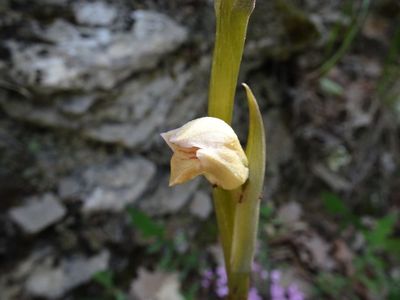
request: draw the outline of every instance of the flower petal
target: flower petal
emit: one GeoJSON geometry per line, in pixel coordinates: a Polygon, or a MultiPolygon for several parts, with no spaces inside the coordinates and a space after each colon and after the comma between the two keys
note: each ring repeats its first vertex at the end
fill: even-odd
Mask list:
{"type": "Polygon", "coordinates": [[[199,149],[197,152],[197,156],[201,164],[202,169],[206,178],[211,182],[227,190],[231,190],[236,188],[243,184],[248,179],[248,168],[243,162],[241,157],[234,151],[227,149],[199,149]]]}
{"type": "Polygon", "coordinates": [[[177,184],[182,183],[202,174],[212,183],[229,190],[237,188],[247,180],[248,176],[248,163],[247,158],[233,129],[225,122],[217,118],[209,117],[205,117],[191,121],[179,128],[160,134],[167,143],[174,153],[171,160],[171,169],[170,186],[177,184]]]}
{"type": "Polygon", "coordinates": [[[184,147],[197,147],[199,148],[216,147],[226,144],[230,144],[238,139],[236,134],[233,130],[227,123],[220,119],[211,117],[205,117],[193,120],[192,120],[181,127],[172,131],[169,137],[171,143],[184,147]]]}
{"type": "Polygon", "coordinates": [[[177,153],[172,156],[170,165],[171,167],[171,172],[169,184],[171,186],[185,182],[192,179],[197,176],[202,174],[200,163],[197,159],[188,159],[182,155],[177,153]]]}

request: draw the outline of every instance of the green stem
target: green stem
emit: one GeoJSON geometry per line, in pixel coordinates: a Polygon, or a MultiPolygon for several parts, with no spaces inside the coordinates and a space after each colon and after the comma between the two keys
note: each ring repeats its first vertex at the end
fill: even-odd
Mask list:
{"type": "Polygon", "coordinates": [[[209,94],[208,111],[208,115],[219,118],[230,124],[232,119],[234,98],[238,77],[241,60],[243,52],[248,21],[254,2],[254,1],[217,0],[215,5],[217,18],[215,45],[213,55],[209,94]]]}
{"type": "Polygon", "coordinates": [[[231,246],[232,242],[234,211],[235,207],[231,195],[228,191],[218,188],[213,188],[213,194],[214,204],[219,233],[224,256],[225,265],[228,278],[230,277],[230,270],[231,246]]]}
{"type": "MultiPolygon", "coordinates": [[[[209,94],[208,111],[208,115],[219,118],[230,124],[232,120],[234,99],[240,66],[243,52],[248,21],[256,0],[215,0],[216,24],[216,36],[212,64],[209,94]]],[[[235,226],[236,205],[241,194],[242,189],[241,186],[238,190],[232,191],[226,191],[216,187],[213,192],[214,203],[221,242],[224,254],[225,266],[228,278],[229,294],[229,299],[242,299],[235,296],[237,287],[244,291],[239,294],[247,295],[242,300],[247,299],[248,281],[248,276],[237,278],[233,276],[231,271],[232,251],[232,239],[235,226]],[[234,286],[233,282],[239,282],[239,285],[234,286]]]]}
{"type": "Polygon", "coordinates": [[[343,42],[337,52],[324,63],[319,69],[319,75],[322,76],[326,75],[339,61],[347,51],[363,24],[368,14],[370,4],[371,0],[363,0],[360,10],[360,12],[355,22],[351,27],[345,37],[343,42]]]}

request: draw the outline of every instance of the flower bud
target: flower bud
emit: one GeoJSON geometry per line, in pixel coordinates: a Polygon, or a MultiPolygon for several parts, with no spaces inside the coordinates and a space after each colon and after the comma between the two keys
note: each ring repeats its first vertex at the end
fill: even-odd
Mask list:
{"type": "Polygon", "coordinates": [[[232,190],[242,185],[248,179],[248,163],[247,158],[241,146],[237,136],[231,127],[221,119],[210,117],[204,117],[191,121],[179,128],[160,134],[173,151],[173,155],[171,161],[171,167],[170,186],[183,183],[199,175],[203,175],[213,184],[227,190],[232,190]]]}

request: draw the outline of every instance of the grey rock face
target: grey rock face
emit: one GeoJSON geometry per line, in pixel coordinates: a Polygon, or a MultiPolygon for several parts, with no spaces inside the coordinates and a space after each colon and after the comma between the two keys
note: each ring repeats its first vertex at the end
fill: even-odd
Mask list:
{"type": "Polygon", "coordinates": [[[97,211],[121,211],[127,204],[132,203],[142,194],[155,172],[155,166],[147,160],[141,159],[124,161],[112,167],[101,167],[87,170],[84,174],[84,178],[89,185],[96,186],[84,201],[83,211],[87,213],[97,211]]]}
{"type": "Polygon", "coordinates": [[[59,196],[68,201],[71,198],[77,198],[83,202],[82,211],[85,213],[90,213],[102,211],[109,211],[113,212],[122,211],[127,205],[135,202],[148,186],[156,170],[155,165],[150,161],[140,157],[106,161],[104,164],[97,164],[84,170],[78,175],[65,178],[61,180],[58,188],[59,196]]]}
{"type": "Polygon", "coordinates": [[[147,197],[139,204],[143,210],[150,215],[156,216],[157,215],[162,215],[170,213],[175,213],[179,211],[182,207],[186,205],[191,198],[194,193],[197,189],[200,182],[200,178],[197,178],[183,185],[179,185],[171,187],[168,187],[168,177],[165,177],[158,182],[158,187],[154,193],[148,197],[147,197]]]}
{"type": "Polygon", "coordinates": [[[205,81],[205,70],[208,62],[200,62],[187,70],[182,66],[173,71],[166,70],[150,72],[125,83],[120,89],[112,94],[103,95],[99,93],[70,95],[54,97],[50,103],[37,103],[33,101],[0,96],[0,104],[8,114],[16,118],[53,128],[65,128],[78,131],[81,135],[89,139],[111,144],[120,144],[127,148],[147,147],[158,137],[158,132],[162,131],[163,124],[166,128],[172,128],[198,115],[199,111],[206,104],[205,81]],[[191,88],[191,95],[185,92],[191,88]]]}
{"type": "Polygon", "coordinates": [[[74,5],[74,11],[76,20],[81,24],[86,25],[99,26],[104,26],[111,25],[117,16],[118,12],[116,8],[102,1],[88,2],[80,1],[74,5]]]}
{"type": "Polygon", "coordinates": [[[94,95],[81,95],[74,97],[70,97],[66,99],[62,99],[65,101],[59,101],[58,106],[61,112],[67,115],[74,116],[80,116],[84,115],[96,101],[96,96],[94,95]]]}
{"type": "MultiPolygon", "coordinates": [[[[48,93],[63,90],[79,90],[110,89],[134,72],[154,68],[163,56],[178,48],[187,38],[187,30],[166,16],[155,12],[138,10],[132,13],[134,24],[129,31],[114,31],[108,27],[79,27],[61,19],[55,21],[50,26],[43,29],[37,28],[36,34],[50,44],[35,44],[29,47],[17,41],[10,41],[9,46],[12,51],[13,77],[18,80],[21,85],[30,87],[48,93]]],[[[96,19],[100,16],[86,15],[84,7],[77,15],[78,20],[93,23],[110,22],[114,17],[113,10],[107,10],[98,1],[89,5],[96,5],[103,13],[107,11],[108,19],[96,19]]]]}
{"type": "Polygon", "coordinates": [[[194,195],[189,208],[191,213],[195,216],[201,219],[206,219],[210,214],[212,210],[212,203],[210,195],[202,191],[197,191],[194,195]]]}
{"type": "Polygon", "coordinates": [[[19,207],[11,209],[9,213],[12,220],[16,223],[27,233],[32,234],[37,233],[43,230],[49,226],[57,222],[63,218],[66,213],[66,211],[64,207],[54,195],[50,193],[41,196],[37,196],[29,198],[25,204],[19,207]]]}
{"type": "Polygon", "coordinates": [[[191,77],[188,72],[183,72],[179,74],[174,78],[169,74],[163,72],[157,74],[156,77],[152,74],[138,78],[124,86],[112,105],[98,110],[92,118],[91,126],[87,126],[83,131],[83,135],[91,139],[107,143],[120,144],[128,148],[135,148],[145,143],[165,121],[170,110],[175,108],[173,104],[180,96],[191,77]]]}
{"type": "Polygon", "coordinates": [[[43,297],[49,299],[54,299],[63,295],[68,291],[76,287],[89,281],[95,273],[105,270],[108,266],[109,256],[110,256],[108,251],[104,250],[103,252],[89,258],[81,256],[77,256],[70,259],[64,259],[59,266],[55,267],[43,266],[36,269],[27,280],[25,286],[26,291],[30,294],[37,297],[43,297]]]}

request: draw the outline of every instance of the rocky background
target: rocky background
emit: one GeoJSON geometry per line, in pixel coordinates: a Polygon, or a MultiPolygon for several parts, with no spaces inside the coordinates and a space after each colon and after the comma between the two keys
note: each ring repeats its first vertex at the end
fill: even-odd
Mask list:
{"type": "MultiPolygon", "coordinates": [[[[216,264],[211,245],[217,242],[208,185],[202,179],[174,188],[168,188],[168,164],[170,153],[158,134],[205,114],[214,29],[213,0],[140,1],[134,0],[107,1],[103,0],[1,0],[0,7],[0,299],[114,299],[115,293],[108,294],[93,278],[98,272],[111,270],[115,275],[117,288],[127,295],[130,289],[132,299],[152,299],[139,287],[146,279],[164,281],[151,273],[166,254],[162,251],[148,255],[145,249],[155,241],[144,241],[131,221],[130,207],[158,221],[171,237],[184,236],[185,242],[176,247],[179,256],[198,251],[198,266],[216,264]]],[[[302,271],[300,278],[311,291],[315,272],[340,269],[343,262],[335,256],[338,240],[348,253],[356,254],[359,249],[350,245],[355,237],[353,233],[343,237],[334,233],[337,223],[326,221],[321,211],[321,193],[339,194],[351,211],[371,220],[400,209],[400,142],[399,3],[395,1],[372,1],[349,50],[323,75],[320,68],[344,43],[365,1],[259,0],[251,21],[240,78],[253,88],[263,111],[267,134],[268,161],[264,201],[273,207],[278,218],[288,225],[287,241],[271,237],[271,262],[300,263],[302,271]],[[292,226],[301,219],[304,226],[295,230],[299,240],[291,240],[292,226]],[[292,255],[279,255],[284,250],[292,255]]],[[[243,92],[238,90],[234,126],[244,142],[246,134],[246,107],[243,92]]],[[[177,285],[198,280],[199,273],[191,270],[189,275],[174,281],[177,285]]],[[[203,291],[193,299],[214,299],[203,291]]],[[[362,299],[376,299],[369,294],[361,291],[357,295],[362,299]]],[[[271,230],[262,224],[261,230],[272,236],[271,230]]],[[[399,236],[400,227],[397,223],[393,234],[399,236]]],[[[153,299],[182,299],[161,297],[153,299]]]]}

